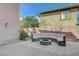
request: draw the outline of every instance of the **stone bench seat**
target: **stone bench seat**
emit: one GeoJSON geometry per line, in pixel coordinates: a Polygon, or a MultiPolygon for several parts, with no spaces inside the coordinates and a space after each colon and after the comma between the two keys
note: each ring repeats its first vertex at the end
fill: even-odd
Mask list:
{"type": "Polygon", "coordinates": [[[60,34],[52,33],[33,33],[33,38],[40,38],[45,37],[50,38],[54,38],[60,41],[63,41],[63,37],[66,36],[64,34],[60,34]]]}
{"type": "MultiPolygon", "coordinates": [[[[59,42],[66,43],[65,36],[64,34],[60,34],[52,33],[33,33],[33,41],[40,41],[38,40],[42,38],[43,40],[44,38],[49,39],[52,41],[53,41],[59,44],[60,45],[62,44],[59,42]]],[[[64,45],[65,45],[65,44],[64,43],[64,45]]]]}

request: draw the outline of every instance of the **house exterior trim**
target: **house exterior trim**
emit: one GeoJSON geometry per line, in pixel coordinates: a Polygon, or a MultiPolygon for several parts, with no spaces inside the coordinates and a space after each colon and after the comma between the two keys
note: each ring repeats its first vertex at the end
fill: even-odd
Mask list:
{"type": "Polygon", "coordinates": [[[67,6],[63,8],[59,8],[51,10],[45,11],[40,12],[39,14],[44,14],[54,12],[58,12],[68,10],[72,10],[76,8],[79,8],[79,4],[75,4],[77,5],[67,6]]]}

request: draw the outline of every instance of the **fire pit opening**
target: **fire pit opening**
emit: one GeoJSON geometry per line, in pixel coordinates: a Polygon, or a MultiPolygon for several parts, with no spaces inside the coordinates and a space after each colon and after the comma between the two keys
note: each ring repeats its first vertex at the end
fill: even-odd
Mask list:
{"type": "Polygon", "coordinates": [[[41,38],[43,39],[40,39],[40,44],[43,45],[51,45],[51,40],[45,38],[41,38]]]}

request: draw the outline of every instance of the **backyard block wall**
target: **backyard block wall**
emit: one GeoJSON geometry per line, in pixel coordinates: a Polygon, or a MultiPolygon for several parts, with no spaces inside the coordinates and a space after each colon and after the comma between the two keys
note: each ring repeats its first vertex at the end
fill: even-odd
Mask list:
{"type": "Polygon", "coordinates": [[[0,41],[10,40],[19,38],[19,4],[13,3],[8,3],[10,4],[6,3],[2,3],[1,5],[0,3],[0,41]]]}

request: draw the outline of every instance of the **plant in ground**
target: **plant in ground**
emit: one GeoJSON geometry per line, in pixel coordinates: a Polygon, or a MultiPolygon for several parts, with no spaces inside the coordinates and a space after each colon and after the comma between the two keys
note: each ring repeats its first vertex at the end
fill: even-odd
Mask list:
{"type": "Polygon", "coordinates": [[[20,34],[20,40],[26,40],[27,36],[28,37],[27,33],[26,33],[23,31],[21,31],[20,34]]]}

